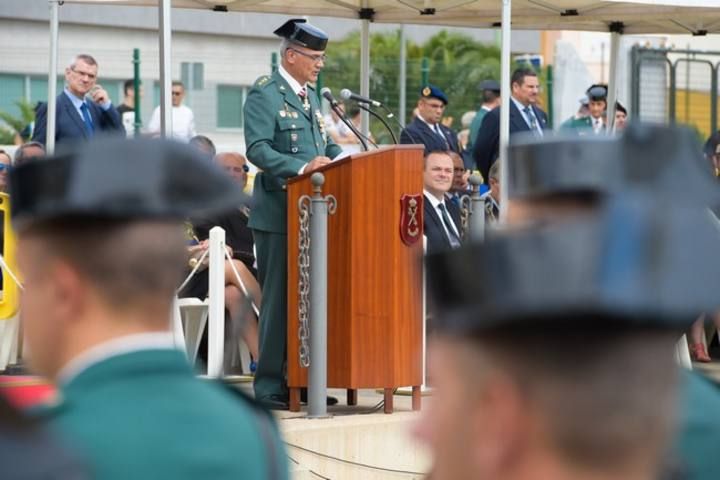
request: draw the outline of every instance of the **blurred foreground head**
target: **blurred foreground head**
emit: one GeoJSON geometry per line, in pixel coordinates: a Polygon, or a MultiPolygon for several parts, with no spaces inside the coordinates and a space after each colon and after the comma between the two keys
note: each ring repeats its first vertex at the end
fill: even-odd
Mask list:
{"type": "Polygon", "coordinates": [[[479,244],[427,258],[428,277],[435,280],[427,286],[438,313],[431,326],[436,335],[429,355],[431,379],[436,392],[417,433],[433,448],[435,462],[434,479],[465,479],[470,471],[478,479],[657,479],[661,455],[666,451],[675,422],[676,370],[673,353],[679,333],[703,310],[713,310],[720,302],[712,286],[720,265],[710,254],[720,242],[718,229],[701,209],[677,207],[657,213],[652,196],[639,194],[606,201],[594,217],[535,228],[502,232],[479,244]]]}
{"type": "Polygon", "coordinates": [[[508,149],[508,195],[509,199],[508,222],[514,224],[560,220],[594,212],[606,198],[625,192],[638,191],[655,196],[659,205],[670,203],[707,207],[720,205],[720,188],[703,158],[695,134],[687,128],[633,123],[620,138],[596,136],[581,137],[560,135],[540,140],[528,138],[515,141],[508,149]]]}
{"type": "Polygon", "coordinates": [[[182,221],[193,212],[228,209],[243,201],[244,197],[234,183],[219,167],[204,160],[194,148],[177,143],[155,140],[98,139],[47,159],[28,162],[11,171],[12,219],[18,234],[18,261],[24,280],[21,308],[32,364],[38,371],[52,377],[73,356],[96,344],[127,334],[166,330],[171,299],[180,281],[185,261],[185,242],[182,221]]]}

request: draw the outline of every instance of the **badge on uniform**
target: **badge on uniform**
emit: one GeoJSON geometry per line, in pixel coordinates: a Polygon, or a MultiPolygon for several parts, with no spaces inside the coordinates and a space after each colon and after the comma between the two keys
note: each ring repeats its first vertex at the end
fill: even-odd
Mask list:
{"type": "Polygon", "coordinates": [[[291,150],[292,153],[297,153],[298,151],[298,147],[292,147],[291,150]]]}
{"type": "Polygon", "coordinates": [[[280,117],[285,118],[287,114],[287,112],[283,110],[280,110],[279,113],[280,117]]]}
{"type": "Polygon", "coordinates": [[[296,142],[298,139],[298,134],[296,133],[291,133],[290,138],[291,136],[291,141],[296,142]]]}

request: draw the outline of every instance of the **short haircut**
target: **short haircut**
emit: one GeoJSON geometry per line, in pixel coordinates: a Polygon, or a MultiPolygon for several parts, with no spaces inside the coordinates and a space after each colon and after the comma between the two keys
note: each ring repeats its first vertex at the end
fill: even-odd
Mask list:
{"type": "Polygon", "coordinates": [[[171,84],[173,86],[179,86],[183,88],[184,91],[185,89],[185,87],[182,81],[177,80],[173,80],[171,84]]]}
{"type": "Polygon", "coordinates": [[[427,168],[427,159],[432,155],[441,155],[448,156],[452,163],[452,157],[449,151],[445,150],[434,150],[427,152],[424,156],[423,168],[427,168]]]}
{"type": "Polygon", "coordinates": [[[483,90],[482,95],[482,99],[483,103],[489,103],[493,102],[498,98],[500,97],[500,92],[492,90],[483,90]]]}
{"type": "Polygon", "coordinates": [[[500,180],[500,162],[498,158],[493,164],[490,168],[488,174],[489,181],[491,179],[498,181],[500,180]]]}
{"type": "Polygon", "coordinates": [[[666,450],[674,425],[677,382],[677,369],[672,353],[677,333],[648,328],[623,327],[612,318],[589,315],[578,315],[560,320],[567,322],[549,329],[540,327],[499,329],[465,339],[465,353],[473,360],[462,359],[469,385],[475,384],[482,388],[483,380],[491,372],[501,372],[510,378],[532,410],[538,412],[546,429],[548,445],[566,462],[601,471],[635,464],[639,458],[657,463],[666,450]],[[593,325],[599,327],[576,329],[577,325],[593,325]]]}
{"type": "MultiPolygon", "coordinates": [[[[19,231],[22,236],[37,239],[47,246],[42,251],[51,258],[58,258],[68,263],[85,279],[109,306],[126,311],[141,308],[146,305],[158,305],[158,302],[170,301],[181,281],[187,257],[183,227],[180,222],[163,222],[151,220],[119,220],[76,218],[62,218],[33,223],[19,231]]],[[[167,323],[167,318],[158,321],[167,323]]]]}
{"type": "Polygon", "coordinates": [[[288,49],[290,49],[292,44],[291,43],[287,38],[283,38],[281,42],[280,47],[279,49],[281,58],[284,58],[285,54],[286,53],[288,49]]]}
{"type": "Polygon", "coordinates": [[[196,135],[189,140],[189,144],[193,146],[199,147],[201,149],[207,149],[213,157],[216,153],[216,148],[214,144],[211,139],[206,136],[202,135],[196,135]]]}
{"type": "Polygon", "coordinates": [[[511,79],[511,85],[516,83],[521,86],[523,85],[527,76],[537,77],[537,73],[533,69],[525,67],[520,67],[513,72],[511,79]]]}
{"type": "Polygon", "coordinates": [[[69,67],[72,68],[76,65],[77,61],[83,61],[83,62],[88,64],[89,65],[96,66],[98,65],[96,60],[91,55],[87,54],[79,54],[72,58],[72,59],[69,64],[69,67]]]}
{"type": "Polygon", "coordinates": [[[39,142],[35,141],[31,141],[24,144],[18,147],[15,153],[14,160],[14,165],[19,165],[29,160],[38,157],[32,156],[27,156],[26,152],[29,148],[34,147],[40,148],[45,153],[45,149],[44,145],[39,142]]]}
{"type": "Polygon", "coordinates": [[[124,82],[123,87],[124,94],[127,95],[134,89],[134,79],[129,79],[124,82]]]}

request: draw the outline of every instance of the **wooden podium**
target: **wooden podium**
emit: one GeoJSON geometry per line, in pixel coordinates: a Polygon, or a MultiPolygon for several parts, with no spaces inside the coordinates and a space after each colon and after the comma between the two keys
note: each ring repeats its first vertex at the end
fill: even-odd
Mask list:
{"type": "MultiPolygon", "coordinates": [[[[337,200],[337,211],[328,217],[328,387],[348,389],[348,405],[355,405],[358,388],[384,388],[385,412],[391,413],[394,388],[413,386],[413,409],[420,409],[422,374],[423,323],[422,318],[422,239],[423,147],[416,145],[397,145],[344,158],[320,169],[325,176],[322,196],[333,195],[337,200]],[[401,237],[401,229],[409,227],[412,235],[401,237]],[[401,227],[401,212],[404,208],[405,225],[401,227]],[[415,210],[408,212],[408,205],[414,206],[415,210]]],[[[300,411],[300,387],[307,386],[307,369],[301,367],[299,359],[298,278],[299,197],[312,194],[310,175],[304,174],[288,181],[288,307],[287,372],[290,391],[290,411],[300,411]]]]}

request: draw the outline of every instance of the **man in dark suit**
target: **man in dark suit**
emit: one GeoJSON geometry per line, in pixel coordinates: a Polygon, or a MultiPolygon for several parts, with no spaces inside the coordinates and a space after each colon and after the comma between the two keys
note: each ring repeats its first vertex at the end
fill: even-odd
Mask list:
{"type": "MultiPolygon", "coordinates": [[[[547,114],[536,105],[538,99],[539,85],[537,75],[534,70],[527,68],[519,68],[513,72],[511,83],[512,94],[510,101],[510,134],[521,132],[532,132],[539,137],[543,136],[545,130],[549,128],[547,114]]],[[[487,184],[488,180],[489,169],[497,159],[499,154],[500,120],[500,107],[496,107],[485,116],[473,145],[473,154],[476,164],[487,184]]]]}
{"type": "MultiPolygon", "coordinates": [[[[72,63],[65,69],[66,87],[57,97],[55,140],[58,144],[88,139],[101,132],[113,132],[125,135],[120,115],[111,102],[107,92],[103,88],[96,84],[98,68],[97,61],[91,56],[84,53],[75,57],[72,63]]],[[[38,107],[32,140],[45,144],[47,133],[47,104],[42,104],[38,107]]]]}
{"type": "Polygon", "coordinates": [[[413,121],[405,127],[401,133],[400,144],[423,144],[425,148],[425,156],[434,151],[452,151],[459,152],[456,132],[441,124],[443,113],[448,103],[448,99],[442,90],[432,85],[428,85],[421,90],[421,95],[417,107],[417,114],[413,121]]]}
{"type": "Polygon", "coordinates": [[[427,240],[426,253],[430,254],[456,248],[461,245],[461,233],[460,210],[446,195],[452,186],[454,172],[453,167],[453,161],[450,155],[444,151],[434,151],[426,155],[424,163],[424,220],[423,224],[424,234],[427,240]]]}

